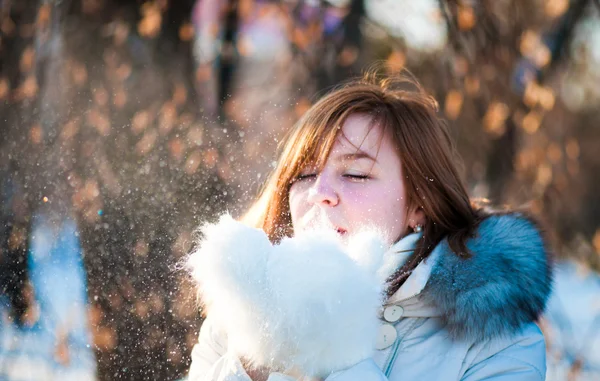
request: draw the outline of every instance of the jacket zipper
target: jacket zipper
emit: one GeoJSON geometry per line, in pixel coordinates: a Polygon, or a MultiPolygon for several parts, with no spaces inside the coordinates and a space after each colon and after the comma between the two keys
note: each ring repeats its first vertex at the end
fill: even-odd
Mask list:
{"type": "Polygon", "coordinates": [[[392,371],[394,362],[397,357],[398,350],[403,339],[409,335],[414,330],[416,326],[423,318],[416,318],[412,325],[411,325],[403,336],[398,338],[394,344],[393,348],[390,353],[385,363],[384,372],[385,376],[388,378],[392,371]]]}

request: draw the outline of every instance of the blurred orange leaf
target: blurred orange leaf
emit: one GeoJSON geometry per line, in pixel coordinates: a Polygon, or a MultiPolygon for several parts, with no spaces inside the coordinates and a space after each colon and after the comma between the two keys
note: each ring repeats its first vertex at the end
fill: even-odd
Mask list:
{"type": "Polygon", "coordinates": [[[214,38],[219,36],[218,35],[220,34],[221,28],[220,24],[217,22],[211,22],[211,25],[210,23],[208,28],[209,34],[209,36],[214,38]]]}
{"type": "Polygon", "coordinates": [[[338,60],[339,64],[343,67],[346,67],[352,65],[357,60],[359,53],[358,48],[354,46],[345,46],[342,50],[338,56],[338,60]]]}
{"type": "Polygon", "coordinates": [[[185,152],[185,145],[183,141],[179,138],[174,138],[169,141],[168,145],[169,151],[173,159],[179,162],[183,157],[183,155],[185,152]]]}
{"type": "Polygon", "coordinates": [[[406,57],[404,53],[400,51],[394,50],[387,58],[385,63],[387,70],[391,73],[397,73],[401,71],[404,67],[406,63],[406,57]]]}
{"type": "Polygon", "coordinates": [[[126,91],[122,88],[118,88],[113,95],[113,104],[119,109],[123,108],[125,105],[127,101],[127,95],[126,91]]]}
{"type": "Polygon", "coordinates": [[[131,74],[132,70],[132,66],[126,63],[122,63],[117,69],[116,73],[119,80],[122,81],[126,80],[131,74]]]}
{"type": "Polygon", "coordinates": [[[16,96],[17,100],[30,99],[36,96],[39,89],[38,86],[37,80],[34,75],[29,75],[25,80],[19,87],[16,91],[16,96]]]}
{"type": "Polygon", "coordinates": [[[30,129],[30,133],[29,135],[32,142],[37,145],[41,143],[43,137],[43,133],[41,125],[37,123],[30,129]]]}
{"type": "MultiPolygon", "coordinates": [[[[32,327],[39,321],[40,317],[40,307],[38,303],[32,297],[31,303],[30,301],[29,306],[25,312],[23,316],[23,320],[26,326],[31,327],[32,327]]],[[[30,285],[29,288],[33,288],[30,285]]]]}
{"type": "Polygon", "coordinates": [[[229,181],[233,176],[233,172],[229,163],[223,162],[221,162],[218,166],[218,174],[220,178],[226,181],[229,181]]]}
{"type": "Polygon", "coordinates": [[[148,255],[149,251],[149,244],[143,238],[139,238],[141,239],[138,239],[134,247],[134,254],[138,257],[145,257],[148,255]]]}
{"type": "Polygon", "coordinates": [[[164,135],[171,131],[177,119],[177,110],[175,104],[170,101],[166,101],[161,109],[159,119],[159,130],[162,135],[164,135]]]}
{"type": "Polygon", "coordinates": [[[535,106],[538,102],[539,98],[539,94],[541,86],[535,81],[529,81],[526,86],[523,97],[523,100],[526,105],[531,108],[535,106]]]}
{"type": "Polygon", "coordinates": [[[295,105],[294,110],[295,114],[298,118],[304,114],[310,107],[311,103],[309,99],[305,97],[303,97],[299,99],[295,105]]]}
{"type": "Polygon", "coordinates": [[[546,15],[552,18],[558,17],[565,13],[568,8],[569,4],[569,0],[546,0],[544,3],[544,8],[546,15]]]}
{"type": "Polygon", "coordinates": [[[150,299],[149,297],[150,305],[154,313],[159,313],[163,311],[165,306],[164,304],[163,297],[157,293],[152,293],[150,299]]]}
{"type": "Polygon", "coordinates": [[[463,95],[459,91],[455,90],[451,90],[446,94],[445,105],[445,113],[447,117],[451,120],[457,119],[460,114],[462,108],[463,102],[463,95]]]}
{"type": "Polygon", "coordinates": [[[238,44],[237,48],[240,55],[244,57],[249,57],[252,53],[254,51],[254,47],[251,39],[247,36],[242,36],[239,41],[238,44]]]}
{"type": "Polygon", "coordinates": [[[26,243],[27,239],[27,235],[25,229],[16,227],[14,227],[14,228],[10,230],[10,234],[8,238],[8,246],[10,250],[15,250],[20,247],[21,247],[26,243]]]}
{"type": "Polygon", "coordinates": [[[7,78],[1,78],[0,81],[0,100],[4,100],[8,98],[8,96],[10,89],[10,84],[7,78]]]}
{"type": "Polygon", "coordinates": [[[193,38],[195,33],[193,25],[190,23],[185,23],[179,27],[179,38],[183,41],[189,41],[193,38]]]}
{"type": "Polygon", "coordinates": [[[71,73],[74,83],[78,86],[83,86],[86,82],[88,77],[87,72],[85,65],[78,63],[74,63],[72,64],[71,73]]]}
{"type": "Polygon", "coordinates": [[[597,229],[593,238],[593,245],[596,251],[596,253],[600,255],[600,229],[597,229]]]}
{"type": "Polygon", "coordinates": [[[534,134],[539,128],[543,119],[543,115],[538,112],[534,110],[528,113],[523,119],[522,126],[525,131],[530,134],[534,134]]]}
{"type": "Polygon", "coordinates": [[[536,181],[537,185],[541,187],[543,189],[545,188],[551,183],[553,175],[552,168],[547,164],[543,164],[538,167],[536,181]]]}
{"type": "Polygon", "coordinates": [[[298,27],[296,27],[293,31],[292,40],[295,45],[300,49],[302,50],[306,50],[309,44],[310,40],[308,36],[306,31],[298,27]]]}
{"type": "Polygon", "coordinates": [[[473,8],[468,6],[461,6],[458,11],[458,16],[457,20],[458,22],[458,26],[461,30],[466,31],[471,29],[475,26],[476,22],[476,18],[475,13],[473,8]]]}
{"type": "Polygon", "coordinates": [[[66,332],[56,332],[55,336],[57,340],[54,350],[54,357],[55,361],[63,366],[69,365],[71,357],[70,355],[68,335],[66,332]]]}
{"type": "Polygon", "coordinates": [[[158,133],[153,129],[147,131],[136,145],[136,151],[140,156],[144,156],[152,150],[157,140],[158,133]]]}
{"type": "Polygon", "coordinates": [[[563,156],[562,151],[559,145],[555,143],[551,143],[548,147],[547,152],[547,156],[551,163],[557,164],[561,160],[563,156]]]}
{"type": "Polygon", "coordinates": [[[72,139],[77,133],[79,129],[79,120],[77,119],[72,119],[65,123],[64,125],[61,132],[60,136],[63,141],[72,139]]]}
{"type": "Polygon", "coordinates": [[[492,102],[489,106],[483,120],[484,126],[487,132],[488,132],[495,136],[500,136],[504,133],[505,129],[505,122],[508,117],[510,112],[509,108],[505,103],[497,102],[492,102]]]}
{"type": "Polygon", "coordinates": [[[208,64],[204,65],[200,65],[197,70],[196,73],[196,80],[200,82],[204,82],[208,80],[212,77],[213,72],[212,67],[208,64]]]}
{"type": "Polygon", "coordinates": [[[199,150],[195,150],[197,151],[192,152],[186,161],[185,166],[185,172],[189,175],[191,175],[196,172],[196,171],[201,163],[202,158],[201,154],[199,150]]]}
{"type": "Polygon", "coordinates": [[[530,81],[526,86],[523,99],[524,103],[531,108],[535,107],[538,104],[546,110],[550,110],[554,107],[555,101],[555,96],[553,91],[551,88],[542,86],[535,81],[530,81]]]}
{"type": "Polygon", "coordinates": [[[139,319],[143,321],[147,320],[150,311],[149,307],[147,303],[141,300],[137,300],[134,305],[134,309],[135,313],[139,319]]]}
{"type": "Polygon", "coordinates": [[[102,7],[104,0],[82,0],[82,12],[85,14],[93,14],[99,11],[102,7]]]}
{"type": "Polygon", "coordinates": [[[253,10],[257,8],[254,3],[254,0],[239,0],[238,5],[238,12],[240,19],[245,20],[252,16],[253,10]]]}
{"type": "Polygon", "coordinates": [[[98,305],[94,304],[91,304],[88,309],[88,321],[90,326],[94,329],[100,324],[103,317],[103,314],[101,309],[98,305]]]}
{"type": "Polygon", "coordinates": [[[535,50],[533,55],[534,63],[535,63],[537,67],[541,68],[545,66],[550,62],[551,58],[551,54],[550,50],[546,45],[542,44],[540,44],[535,50]]]}
{"type": "Polygon", "coordinates": [[[97,162],[98,174],[100,179],[104,185],[107,190],[114,195],[118,195],[121,193],[122,189],[121,185],[120,185],[116,175],[111,166],[106,156],[102,155],[102,156],[96,158],[97,162]]]}
{"type": "Polygon", "coordinates": [[[0,29],[5,36],[11,36],[15,30],[16,29],[16,25],[15,24],[10,17],[11,16],[7,16],[2,19],[2,20],[0,24],[0,29]]]}
{"type": "MultiPolygon", "coordinates": [[[[195,119],[193,115],[189,112],[183,112],[179,117],[179,119],[177,123],[179,129],[184,130],[191,126],[195,119]]],[[[201,126],[201,124],[197,124],[197,126],[201,126]]]]}
{"type": "Polygon", "coordinates": [[[30,72],[33,69],[35,60],[35,51],[33,47],[31,46],[27,46],[29,47],[25,48],[21,56],[19,67],[21,72],[26,73],[30,72]]]}
{"type": "Polygon", "coordinates": [[[465,76],[467,73],[469,69],[469,63],[467,59],[465,57],[461,56],[456,56],[454,60],[454,69],[457,75],[460,76],[465,76]]]}
{"type": "Polygon", "coordinates": [[[104,352],[108,352],[115,348],[117,341],[117,333],[113,328],[109,327],[98,327],[95,329],[93,329],[93,340],[95,347],[104,352]]]}
{"type": "Polygon", "coordinates": [[[141,111],[136,112],[132,120],[132,129],[134,133],[134,134],[138,134],[147,128],[151,120],[150,114],[149,111],[145,110],[141,110],[141,111]]]}
{"type": "Polygon", "coordinates": [[[569,159],[573,160],[577,160],[579,156],[580,152],[580,149],[578,141],[574,139],[571,139],[567,142],[566,147],[566,152],[569,159]]]}
{"type": "Polygon", "coordinates": [[[203,141],[203,138],[204,134],[202,128],[198,127],[192,127],[188,132],[187,137],[187,141],[192,145],[198,146],[202,145],[203,141]]]}
{"type": "Polygon", "coordinates": [[[545,87],[543,87],[541,92],[539,96],[539,103],[541,107],[548,111],[552,109],[554,107],[555,101],[555,97],[554,93],[551,88],[545,87]]]}
{"type": "Polygon", "coordinates": [[[534,165],[535,160],[535,156],[531,149],[526,149],[519,152],[516,158],[516,166],[517,170],[522,171],[524,171],[530,168],[534,165]]]}
{"type": "Polygon", "coordinates": [[[103,55],[103,59],[107,66],[107,72],[112,72],[117,65],[119,60],[118,53],[111,47],[104,49],[103,55]]]}
{"type": "Polygon", "coordinates": [[[120,22],[116,22],[113,33],[113,40],[115,45],[118,46],[122,45],[126,40],[129,34],[129,27],[130,26],[123,22],[118,21],[120,22]]]}
{"type": "Polygon", "coordinates": [[[479,92],[480,88],[480,81],[478,77],[473,75],[467,75],[465,78],[464,82],[464,86],[466,93],[472,96],[477,94],[479,92]]]}
{"type": "Polygon", "coordinates": [[[141,8],[142,18],[138,25],[138,32],[141,36],[151,38],[156,37],[160,31],[161,26],[162,22],[162,15],[158,6],[155,2],[148,2],[143,4],[141,8]]]}
{"type": "Polygon", "coordinates": [[[83,199],[89,201],[95,200],[100,194],[99,186],[97,180],[95,179],[88,179],[85,183],[82,191],[83,199]]]}
{"type": "Polygon", "coordinates": [[[522,35],[520,41],[520,50],[523,55],[533,60],[533,61],[539,68],[546,66],[549,62],[551,58],[551,53],[549,49],[542,41],[539,33],[531,30],[526,30],[522,35]]]}
{"type": "Polygon", "coordinates": [[[51,12],[51,4],[49,3],[44,3],[39,9],[38,11],[36,23],[38,28],[44,28],[48,26],[50,20],[51,12]]]}
{"type": "Polygon", "coordinates": [[[177,83],[175,86],[172,99],[174,104],[178,106],[180,106],[184,105],[187,99],[187,90],[185,86],[181,83],[177,83]]]}
{"type": "Polygon", "coordinates": [[[111,126],[110,121],[106,115],[95,109],[93,109],[87,113],[87,123],[92,126],[97,130],[100,135],[104,136],[108,136],[111,130],[111,126]]]}
{"type": "Polygon", "coordinates": [[[528,56],[532,56],[532,53],[540,43],[540,39],[539,34],[531,30],[526,30],[522,35],[520,41],[520,50],[523,55],[528,56]]]}
{"type": "Polygon", "coordinates": [[[217,150],[213,148],[211,148],[204,152],[203,159],[203,161],[206,167],[211,168],[215,166],[219,158],[219,155],[217,150]]]}
{"type": "Polygon", "coordinates": [[[108,102],[109,98],[109,94],[108,93],[103,87],[99,87],[92,90],[93,92],[93,97],[96,104],[102,107],[106,106],[108,102]]]}

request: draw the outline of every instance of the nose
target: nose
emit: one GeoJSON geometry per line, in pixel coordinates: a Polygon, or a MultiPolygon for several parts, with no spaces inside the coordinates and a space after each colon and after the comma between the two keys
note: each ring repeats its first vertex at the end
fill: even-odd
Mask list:
{"type": "Polygon", "coordinates": [[[339,196],[337,192],[330,179],[325,174],[321,173],[311,187],[308,192],[308,202],[314,204],[324,205],[329,206],[336,206],[339,202],[339,196]]]}

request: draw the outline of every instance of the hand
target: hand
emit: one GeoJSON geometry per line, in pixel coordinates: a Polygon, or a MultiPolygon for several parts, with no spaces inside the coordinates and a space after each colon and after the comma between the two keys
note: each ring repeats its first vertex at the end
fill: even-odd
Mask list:
{"type": "Polygon", "coordinates": [[[268,378],[271,371],[270,369],[264,366],[251,366],[245,358],[240,359],[244,369],[250,378],[254,381],[267,381],[268,378]]]}
{"type": "Polygon", "coordinates": [[[295,368],[291,368],[284,371],[281,373],[296,380],[298,380],[303,379],[303,375],[299,370],[295,368]]]}
{"type": "Polygon", "coordinates": [[[295,380],[302,381],[323,381],[323,379],[316,377],[310,377],[306,376],[296,368],[292,368],[281,372],[282,374],[291,378],[295,380]]]}

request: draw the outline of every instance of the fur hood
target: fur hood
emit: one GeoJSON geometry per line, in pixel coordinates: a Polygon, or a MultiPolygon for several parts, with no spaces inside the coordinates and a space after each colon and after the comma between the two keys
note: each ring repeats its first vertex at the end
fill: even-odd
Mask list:
{"type": "Polygon", "coordinates": [[[552,280],[552,261],[541,231],[531,219],[520,213],[491,214],[479,224],[476,235],[467,242],[467,246],[473,255],[468,259],[460,258],[450,250],[445,239],[431,253],[437,257],[426,285],[420,295],[421,300],[436,309],[452,338],[476,341],[503,336],[508,336],[518,332],[525,324],[533,322],[543,313],[551,290],[552,280]]]}

